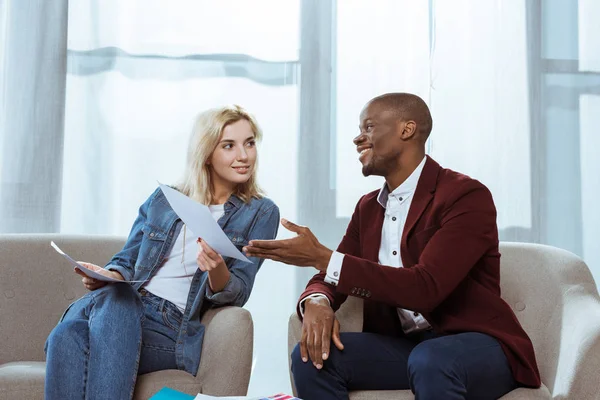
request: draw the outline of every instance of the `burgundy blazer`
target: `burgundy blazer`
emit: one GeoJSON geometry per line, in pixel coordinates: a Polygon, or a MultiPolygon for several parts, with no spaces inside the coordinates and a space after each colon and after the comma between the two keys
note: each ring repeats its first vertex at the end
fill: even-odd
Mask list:
{"type": "Polygon", "coordinates": [[[377,202],[378,190],[365,195],[359,200],[346,232],[337,250],[345,255],[337,288],[324,282],[324,273],[317,274],[309,282],[300,299],[314,293],[324,293],[336,311],[350,294],[364,299],[364,331],[395,336],[403,335],[396,309],[398,307],[421,313],[436,332],[443,334],[466,332],[480,332],[493,336],[500,342],[510,364],[515,380],[526,386],[539,387],[541,383],[532,343],[509,306],[500,296],[500,257],[495,205],[490,191],[481,183],[469,177],[442,167],[428,156],[414,195],[400,242],[401,255],[404,268],[396,268],[378,264],[378,257],[385,209],[377,202]]]}

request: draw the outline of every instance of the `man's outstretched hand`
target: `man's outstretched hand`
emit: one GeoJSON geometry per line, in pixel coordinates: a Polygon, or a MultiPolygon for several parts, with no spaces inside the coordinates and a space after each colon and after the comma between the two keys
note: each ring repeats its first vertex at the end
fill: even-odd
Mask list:
{"type": "Polygon", "coordinates": [[[311,266],[325,273],[331,257],[332,251],[320,243],[308,227],[300,226],[286,220],[282,218],[281,223],[285,228],[297,234],[295,238],[280,240],[252,240],[243,249],[247,256],[259,257],[303,267],[311,266]]]}

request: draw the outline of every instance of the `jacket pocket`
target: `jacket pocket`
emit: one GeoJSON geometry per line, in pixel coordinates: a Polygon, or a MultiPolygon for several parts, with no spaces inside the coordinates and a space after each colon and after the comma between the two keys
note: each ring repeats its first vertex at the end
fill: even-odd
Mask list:
{"type": "Polygon", "coordinates": [[[142,225],[142,230],[145,239],[159,241],[165,241],[167,237],[167,234],[163,231],[157,228],[147,224],[142,225]]]}
{"type": "Polygon", "coordinates": [[[241,248],[242,248],[248,244],[248,240],[246,235],[237,231],[234,231],[226,230],[225,233],[232,243],[241,250],[241,248]]]}

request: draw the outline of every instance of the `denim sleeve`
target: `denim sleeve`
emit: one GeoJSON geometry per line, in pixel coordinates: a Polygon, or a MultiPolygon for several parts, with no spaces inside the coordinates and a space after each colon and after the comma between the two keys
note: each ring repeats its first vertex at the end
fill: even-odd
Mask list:
{"type": "Polygon", "coordinates": [[[138,216],[134,222],[126,242],[122,250],[115,254],[107,265],[104,266],[105,269],[116,271],[120,273],[125,280],[134,280],[135,266],[142,240],[143,235],[142,228],[146,220],[147,213],[150,203],[160,189],[158,189],[140,206],[138,216]]]}
{"type": "MultiPolygon", "coordinates": [[[[265,259],[255,257],[249,257],[250,263],[235,259],[229,267],[230,275],[230,279],[222,291],[215,293],[210,289],[210,285],[206,285],[206,298],[216,306],[225,306],[229,305],[241,307],[245,304],[250,296],[256,275],[265,259]]],[[[272,203],[266,211],[260,210],[254,224],[249,233],[248,240],[270,240],[276,237],[279,225],[280,214],[277,206],[272,203]]]]}

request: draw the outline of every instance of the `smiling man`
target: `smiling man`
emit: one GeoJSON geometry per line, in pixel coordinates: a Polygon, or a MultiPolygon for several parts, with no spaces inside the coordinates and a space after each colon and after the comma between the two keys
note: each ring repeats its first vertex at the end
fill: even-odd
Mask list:
{"type": "Polygon", "coordinates": [[[411,389],[418,399],[496,399],[519,386],[540,387],[540,379],[532,344],[509,306],[500,297],[500,259],[495,206],[490,192],[483,184],[469,177],[442,167],[425,154],[425,144],[433,126],[429,108],[420,97],[406,93],[390,93],[371,99],[360,114],[360,133],[354,140],[364,176],[377,175],[385,177],[384,187],[361,197],[344,236],[336,252],[322,246],[309,229],[283,220],[283,226],[299,235],[291,239],[268,241],[251,241],[245,250],[248,254],[299,266],[316,267],[320,272],[311,279],[299,301],[298,312],[303,319],[302,339],[292,354],[292,372],[299,396],[305,400],[348,399],[348,392],[354,390],[386,390],[411,389]],[[362,333],[341,333],[334,313],[349,295],[364,298],[364,324],[362,333]]]}

